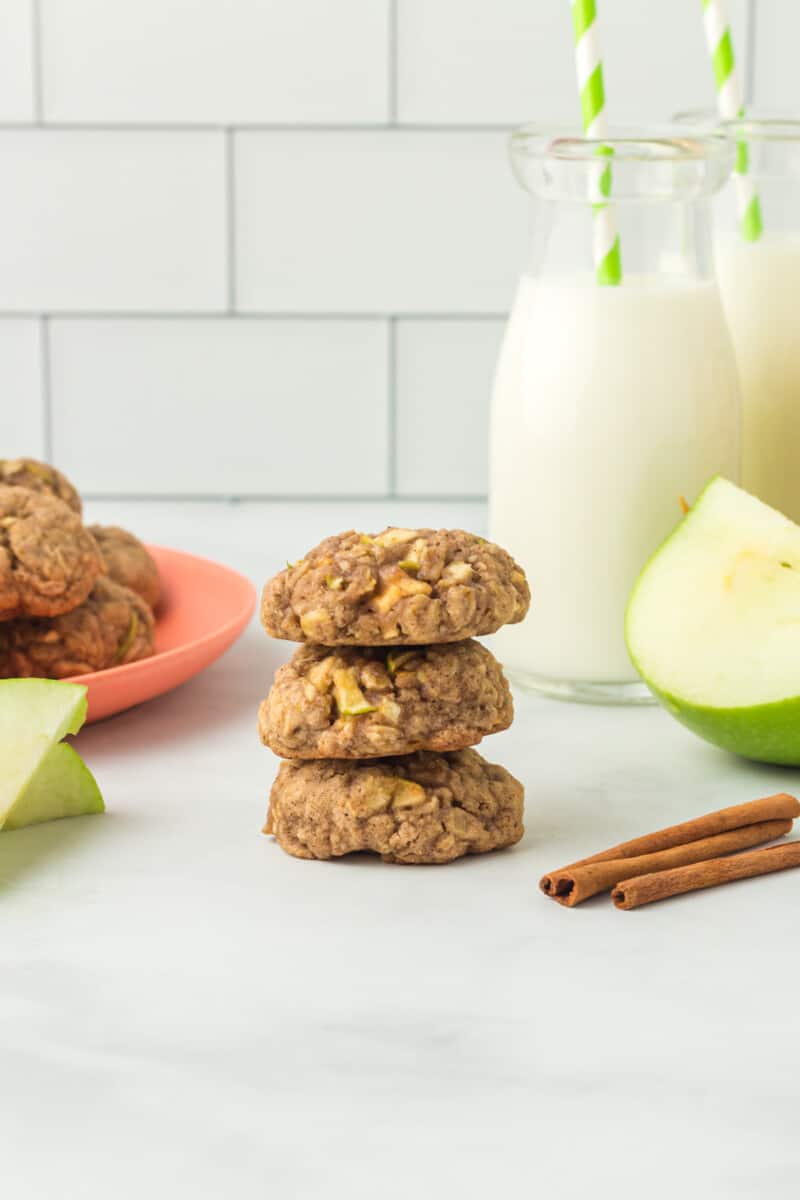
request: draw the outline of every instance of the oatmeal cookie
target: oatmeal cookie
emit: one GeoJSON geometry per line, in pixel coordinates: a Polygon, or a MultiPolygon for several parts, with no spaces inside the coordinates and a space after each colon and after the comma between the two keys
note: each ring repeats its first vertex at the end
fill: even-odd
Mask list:
{"type": "Polygon", "coordinates": [[[523,572],[506,550],[461,530],[413,530],[390,528],[375,537],[353,531],[327,538],[300,561],[289,565],[265,585],[260,613],[265,630],[276,638],[329,645],[409,645],[445,643],[492,633],[505,624],[521,621],[527,613],[531,595],[523,572]]]}
{"type": "Polygon", "coordinates": [[[54,496],[62,501],[80,517],[83,505],[76,489],[62,473],[50,465],[31,458],[17,458],[15,459],[0,459],[0,484],[4,485],[24,487],[30,490],[54,496]]]}
{"type": "Polygon", "coordinates": [[[513,718],[513,701],[501,667],[490,652],[474,640],[454,644],[404,649],[300,646],[291,661],[278,670],[273,687],[259,710],[259,730],[262,742],[284,758],[364,758],[408,754],[418,750],[455,750],[478,743],[484,736],[509,727],[513,718]]]}
{"type": "Polygon", "coordinates": [[[0,678],[37,677],[58,679],[102,670],[148,657],[154,652],[154,620],[148,605],[134,592],[116,583],[106,576],[100,576],[85,603],[69,612],[55,618],[21,619],[0,624],[0,678]]]}
{"type": "Polygon", "coordinates": [[[50,495],[20,487],[0,486],[0,621],[20,616],[54,616],[67,612],[84,601],[104,567],[100,552],[92,536],[82,525],[79,517],[61,501],[50,495]]]}
{"type": "Polygon", "coordinates": [[[385,861],[410,864],[445,863],[465,855],[481,853],[514,844],[523,836],[523,786],[504,769],[486,762],[477,752],[467,749],[449,753],[420,752],[406,757],[363,763],[328,760],[283,763],[272,788],[265,833],[273,834],[284,850],[296,857],[326,859],[358,851],[378,853],[385,861]]]}
{"type": "Polygon", "coordinates": [[[135,592],[153,609],[157,607],[160,597],[160,583],[158,569],[154,560],[140,540],[131,533],[117,526],[90,525],[89,529],[100,548],[109,578],[135,592]]]}

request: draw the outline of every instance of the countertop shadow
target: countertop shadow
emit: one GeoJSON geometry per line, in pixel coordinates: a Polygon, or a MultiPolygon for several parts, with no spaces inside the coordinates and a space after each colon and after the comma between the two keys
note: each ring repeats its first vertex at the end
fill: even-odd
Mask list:
{"type": "Polygon", "coordinates": [[[116,836],[120,825],[125,823],[126,818],[105,813],[45,822],[17,830],[0,832],[0,901],[7,890],[45,870],[51,871],[60,859],[68,857],[89,842],[116,836]]]}

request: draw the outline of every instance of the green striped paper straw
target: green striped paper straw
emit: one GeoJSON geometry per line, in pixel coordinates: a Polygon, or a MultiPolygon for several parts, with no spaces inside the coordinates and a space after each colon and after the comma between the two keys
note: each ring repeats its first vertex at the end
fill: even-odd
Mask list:
{"type": "MultiPolygon", "coordinates": [[[[717,94],[718,111],[723,120],[736,120],[744,116],[743,98],[735,60],[725,0],[702,0],[705,35],[713,69],[717,94]]],[[[740,231],[744,239],[751,242],[759,239],[763,231],[763,224],[759,198],[752,180],[748,175],[749,157],[747,141],[738,140],[734,170],[740,231]]]]}
{"type": "MultiPolygon", "coordinates": [[[[575,42],[575,58],[584,133],[587,138],[596,139],[608,136],[602,61],[600,56],[595,0],[571,0],[575,42]]],[[[602,285],[619,285],[622,280],[622,269],[620,245],[613,209],[608,202],[611,190],[611,165],[599,166],[589,186],[594,211],[593,254],[597,282],[602,285]]],[[[598,154],[610,156],[614,153],[610,146],[598,147],[598,154]]]]}

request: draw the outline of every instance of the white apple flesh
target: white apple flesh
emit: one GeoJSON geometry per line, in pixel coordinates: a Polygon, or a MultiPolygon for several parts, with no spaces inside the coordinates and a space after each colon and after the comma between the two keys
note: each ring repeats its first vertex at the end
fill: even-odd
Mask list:
{"type": "Polygon", "coordinates": [[[91,774],[71,747],[60,744],[63,737],[77,732],[82,726],[87,710],[86,689],[79,685],[40,679],[11,679],[0,682],[0,829],[18,828],[25,824],[71,815],[102,811],[102,798],[91,774]]]}
{"type": "Polygon", "coordinates": [[[49,750],[16,802],[7,813],[3,827],[6,832],[42,822],[103,812],[105,807],[99,788],[91,772],[72,746],[66,743],[58,743],[49,750]]]}
{"type": "Polygon", "coordinates": [[[645,567],[631,595],[626,616],[626,639],[631,659],[652,691],[676,718],[705,739],[746,757],[774,763],[800,764],[800,526],[723,478],[714,478],[689,512],[645,567]]]}

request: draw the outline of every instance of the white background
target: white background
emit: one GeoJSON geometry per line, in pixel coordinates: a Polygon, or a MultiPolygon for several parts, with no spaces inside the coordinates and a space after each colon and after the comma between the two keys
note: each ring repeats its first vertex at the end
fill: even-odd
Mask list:
{"type": "MultiPolygon", "coordinates": [[[[485,427],[492,369],[526,238],[526,205],[506,163],[507,129],[529,118],[578,120],[568,0],[96,0],[3,0],[0,10],[0,442],[2,453],[53,456],[89,495],[406,495],[482,495],[486,488],[485,427]]],[[[714,103],[698,0],[602,0],[601,13],[609,113],[616,122],[663,118],[678,108],[714,103]]],[[[751,94],[759,104],[799,108],[793,51],[800,35],[800,6],[781,0],[732,0],[737,54],[751,94]]]]}

